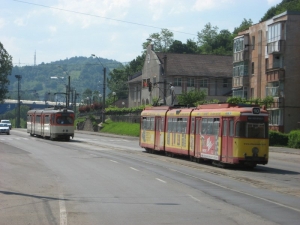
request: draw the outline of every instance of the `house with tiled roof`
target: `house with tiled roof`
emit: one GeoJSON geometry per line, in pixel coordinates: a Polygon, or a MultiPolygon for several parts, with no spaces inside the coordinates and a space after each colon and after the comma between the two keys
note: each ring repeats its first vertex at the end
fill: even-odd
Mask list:
{"type": "Polygon", "coordinates": [[[158,104],[169,105],[173,105],[178,103],[176,96],[192,90],[204,91],[207,95],[207,99],[217,99],[221,101],[226,101],[232,90],[232,56],[211,55],[191,54],[164,53],[160,52],[153,52],[153,45],[148,45],[145,61],[142,72],[133,76],[129,80],[129,97],[128,101],[129,107],[133,107],[158,102],[158,104]]]}

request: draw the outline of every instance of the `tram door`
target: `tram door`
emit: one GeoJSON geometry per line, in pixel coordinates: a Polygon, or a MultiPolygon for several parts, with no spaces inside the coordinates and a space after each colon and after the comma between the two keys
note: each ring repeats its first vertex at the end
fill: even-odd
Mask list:
{"type": "Polygon", "coordinates": [[[201,118],[199,117],[197,118],[196,116],[195,125],[195,140],[194,151],[194,155],[196,158],[200,158],[202,149],[202,145],[203,137],[201,140],[201,118]]]}
{"type": "Polygon", "coordinates": [[[160,117],[155,117],[155,124],[156,122],[155,127],[155,144],[154,149],[159,150],[160,148],[160,142],[161,128],[161,124],[162,118],[160,117]]]}
{"type": "Polygon", "coordinates": [[[234,127],[234,121],[232,117],[226,117],[222,118],[222,142],[221,140],[222,146],[221,160],[222,162],[226,162],[228,163],[233,162],[233,145],[234,127]]]}

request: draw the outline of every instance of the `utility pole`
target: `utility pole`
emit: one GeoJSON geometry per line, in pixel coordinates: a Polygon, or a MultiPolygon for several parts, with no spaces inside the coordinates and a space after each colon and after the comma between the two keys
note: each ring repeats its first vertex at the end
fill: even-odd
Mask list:
{"type": "Polygon", "coordinates": [[[105,103],[106,87],[106,66],[105,68],[99,59],[95,54],[92,54],[91,56],[96,58],[102,66],[103,68],[103,75],[104,73],[103,78],[103,99],[102,114],[102,121],[104,124],[105,120],[105,103]]]}
{"type": "Polygon", "coordinates": [[[20,128],[20,79],[23,77],[20,75],[15,75],[15,76],[18,80],[18,113],[17,117],[16,128],[20,128]]]}

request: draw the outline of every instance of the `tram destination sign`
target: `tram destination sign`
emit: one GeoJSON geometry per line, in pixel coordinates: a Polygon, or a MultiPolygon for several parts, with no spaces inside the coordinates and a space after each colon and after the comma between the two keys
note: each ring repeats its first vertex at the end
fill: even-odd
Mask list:
{"type": "Polygon", "coordinates": [[[248,122],[264,122],[264,117],[262,116],[248,116],[247,119],[248,122]]]}

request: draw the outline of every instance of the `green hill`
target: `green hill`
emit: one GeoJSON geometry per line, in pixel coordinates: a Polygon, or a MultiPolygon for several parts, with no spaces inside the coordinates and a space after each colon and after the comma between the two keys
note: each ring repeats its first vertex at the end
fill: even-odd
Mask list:
{"type": "Polygon", "coordinates": [[[76,89],[76,93],[82,94],[87,88],[93,91],[98,91],[102,92],[103,88],[103,66],[98,62],[100,61],[106,68],[106,77],[109,78],[109,72],[116,68],[124,68],[121,63],[114,60],[99,58],[99,60],[91,57],[71,57],[73,58],[48,63],[44,63],[34,66],[22,66],[24,67],[14,66],[12,70],[11,76],[9,76],[10,84],[8,98],[17,99],[18,82],[14,75],[22,75],[21,84],[21,91],[20,93],[21,99],[28,100],[39,100],[43,101],[45,100],[54,101],[54,93],[62,92],[66,92],[66,86],[68,83],[68,76],[70,76],[70,83],[71,88],[76,89]],[[57,80],[53,78],[57,76],[57,80]]]}

